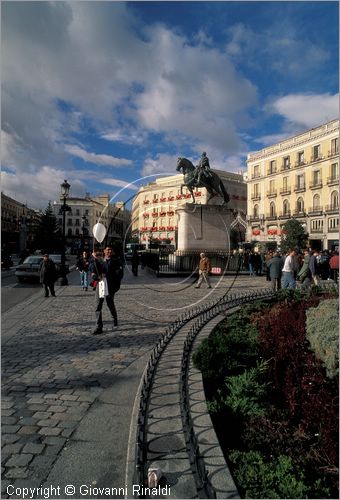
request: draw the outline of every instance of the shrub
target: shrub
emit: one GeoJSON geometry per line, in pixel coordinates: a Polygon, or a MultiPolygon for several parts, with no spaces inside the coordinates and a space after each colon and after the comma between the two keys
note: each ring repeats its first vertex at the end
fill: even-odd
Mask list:
{"type": "Polygon", "coordinates": [[[256,366],[244,371],[242,374],[234,376],[227,377],[225,381],[229,394],[225,400],[226,404],[232,411],[234,413],[242,417],[257,416],[261,416],[265,414],[265,408],[264,401],[268,388],[268,383],[264,382],[264,374],[268,368],[268,363],[264,361],[260,361],[256,366]]]}
{"type": "Polygon", "coordinates": [[[281,455],[276,458],[272,457],[268,463],[262,454],[256,451],[251,451],[245,452],[235,451],[230,453],[229,457],[234,467],[234,472],[235,478],[239,485],[241,492],[245,498],[269,498],[273,499],[280,498],[306,498],[308,489],[304,482],[304,477],[303,473],[294,467],[291,459],[285,455],[281,455]]]}
{"type": "Polygon", "coordinates": [[[325,300],[320,303],[318,307],[310,309],[306,312],[306,337],[309,341],[312,349],[316,356],[316,358],[321,360],[326,369],[327,377],[334,378],[339,372],[338,366],[339,362],[338,337],[339,325],[339,307],[338,300],[333,299],[331,300],[325,300]]]}

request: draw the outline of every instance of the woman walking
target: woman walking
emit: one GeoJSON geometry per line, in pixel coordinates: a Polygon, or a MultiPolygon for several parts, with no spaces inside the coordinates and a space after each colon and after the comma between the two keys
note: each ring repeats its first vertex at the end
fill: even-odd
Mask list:
{"type": "Polygon", "coordinates": [[[77,264],[77,270],[79,271],[80,275],[81,285],[83,289],[83,290],[87,291],[88,289],[89,268],[89,259],[88,255],[86,251],[82,252],[82,256],[78,259],[77,264]]]}

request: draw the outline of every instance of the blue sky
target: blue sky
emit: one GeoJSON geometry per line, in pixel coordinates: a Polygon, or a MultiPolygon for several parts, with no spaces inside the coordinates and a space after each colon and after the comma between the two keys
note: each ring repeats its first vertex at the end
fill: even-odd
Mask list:
{"type": "Polygon", "coordinates": [[[245,171],[246,154],[338,117],[338,73],[338,2],[317,1],[153,2],[61,2],[18,2],[2,1],[2,16],[2,191],[33,208],[45,208],[49,200],[58,200],[61,182],[68,178],[73,196],[108,193],[115,200],[126,200],[133,196],[139,186],[163,174],[174,174],[177,156],[186,156],[196,164],[203,149],[207,152],[212,167],[233,172],[245,171]]]}

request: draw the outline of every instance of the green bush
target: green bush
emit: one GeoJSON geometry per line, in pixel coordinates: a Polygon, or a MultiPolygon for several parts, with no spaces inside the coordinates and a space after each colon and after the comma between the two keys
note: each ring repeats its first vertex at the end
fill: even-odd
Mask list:
{"type": "Polygon", "coordinates": [[[332,379],[338,374],[339,356],[338,342],[339,332],[339,307],[338,300],[333,299],[321,301],[317,308],[311,308],[306,311],[306,337],[317,359],[321,360],[326,369],[327,376],[332,379]]]}
{"type": "Polygon", "coordinates": [[[269,384],[263,381],[264,375],[267,371],[268,367],[268,363],[264,361],[257,362],[256,367],[250,368],[239,375],[227,377],[225,381],[226,386],[229,393],[225,401],[227,406],[231,409],[233,413],[242,417],[263,416],[266,409],[264,401],[267,394],[269,384]]]}

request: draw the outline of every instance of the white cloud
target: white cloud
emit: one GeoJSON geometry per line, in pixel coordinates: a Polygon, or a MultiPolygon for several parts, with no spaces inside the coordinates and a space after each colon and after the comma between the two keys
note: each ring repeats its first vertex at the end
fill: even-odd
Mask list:
{"type": "Polygon", "coordinates": [[[332,95],[330,94],[293,94],[278,98],[271,105],[271,107],[274,112],[283,116],[289,122],[309,128],[314,127],[338,117],[339,113],[339,94],[332,95]]]}
{"type": "Polygon", "coordinates": [[[86,162],[92,163],[98,165],[102,165],[116,167],[129,166],[133,163],[131,160],[119,158],[116,158],[112,156],[104,154],[98,154],[91,152],[89,152],[75,145],[68,145],[64,147],[66,151],[73,156],[80,158],[86,162]]]}

